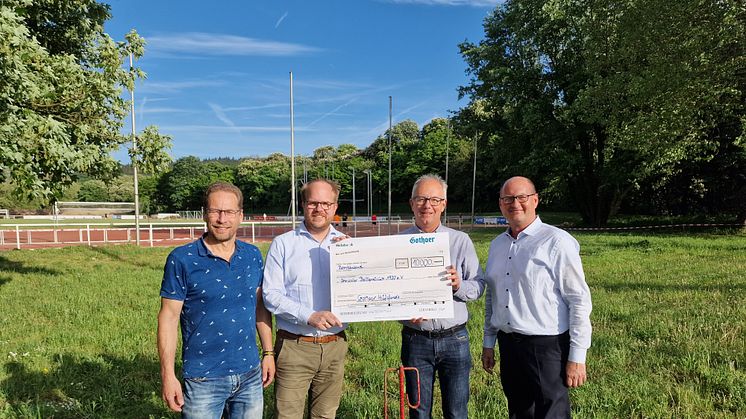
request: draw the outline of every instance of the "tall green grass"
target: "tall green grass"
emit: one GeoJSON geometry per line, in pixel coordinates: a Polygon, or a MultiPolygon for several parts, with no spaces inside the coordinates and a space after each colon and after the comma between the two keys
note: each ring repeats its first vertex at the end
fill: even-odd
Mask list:
{"type": "MultiPolygon", "coordinates": [[[[588,357],[589,383],[571,392],[574,414],[579,417],[746,417],[746,235],[687,235],[575,234],[581,244],[583,261],[593,296],[593,344],[588,357]]],[[[15,251],[0,253],[0,417],[111,418],[172,417],[160,400],[159,368],[155,343],[156,316],[162,265],[170,249],[115,246],[15,251]]],[[[382,417],[384,369],[399,365],[400,327],[396,322],[352,324],[349,331],[350,349],[347,362],[345,391],[338,414],[340,418],[382,417]]],[[[471,379],[470,418],[505,417],[507,411],[498,376],[485,373],[479,364],[484,306],[482,300],[469,305],[472,317],[468,325],[474,364],[471,379]]],[[[474,232],[473,236],[481,262],[485,262],[490,241],[499,230],[474,232]]],[[[265,398],[268,413],[272,406],[272,392],[268,391],[265,398]]],[[[397,411],[396,393],[391,395],[392,413],[397,411]]],[[[440,415],[439,392],[436,388],[436,417],[440,415]]]]}

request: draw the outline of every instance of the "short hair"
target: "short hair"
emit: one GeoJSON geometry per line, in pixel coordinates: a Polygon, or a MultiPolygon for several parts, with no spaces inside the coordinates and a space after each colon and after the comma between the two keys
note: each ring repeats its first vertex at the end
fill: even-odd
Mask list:
{"type": "Polygon", "coordinates": [[[340,191],[340,187],[338,183],[332,180],[324,178],[317,178],[308,182],[301,187],[301,196],[303,202],[307,202],[308,198],[309,190],[311,184],[318,183],[326,183],[331,187],[334,194],[334,202],[336,203],[338,199],[340,191]]]}
{"type": "Polygon", "coordinates": [[[216,192],[226,192],[233,193],[237,197],[238,201],[238,209],[243,210],[243,196],[242,192],[239,188],[232,184],[228,182],[222,181],[218,181],[209,185],[207,189],[204,194],[203,201],[203,206],[205,209],[208,208],[210,195],[216,192]]]}
{"type": "Polygon", "coordinates": [[[530,187],[533,191],[532,193],[538,193],[534,184],[529,178],[522,176],[513,176],[505,181],[501,186],[499,191],[501,195],[507,183],[513,180],[522,180],[528,183],[530,187]]]}
{"type": "Polygon", "coordinates": [[[415,182],[412,189],[411,198],[414,198],[417,189],[420,184],[425,181],[432,180],[439,182],[443,189],[444,196],[442,197],[447,199],[447,191],[448,185],[439,175],[435,174],[426,174],[419,177],[415,182]]]}

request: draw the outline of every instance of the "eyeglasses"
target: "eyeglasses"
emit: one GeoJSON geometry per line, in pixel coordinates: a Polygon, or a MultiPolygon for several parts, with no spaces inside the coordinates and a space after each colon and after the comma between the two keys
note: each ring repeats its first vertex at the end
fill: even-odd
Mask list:
{"type": "Polygon", "coordinates": [[[324,210],[329,210],[332,206],[336,204],[337,203],[331,202],[309,201],[305,203],[305,204],[308,209],[315,209],[319,207],[324,210]]]}
{"type": "Polygon", "coordinates": [[[412,198],[413,203],[414,202],[419,206],[423,206],[429,201],[432,206],[437,206],[441,204],[441,203],[445,201],[445,198],[436,197],[416,196],[412,198]]]}
{"type": "Polygon", "coordinates": [[[217,218],[218,217],[219,217],[221,213],[227,216],[233,217],[234,216],[240,212],[242,210],[229,209],[225,210],[221,209],[213,209],[211,208],[206,210],[208,216],[217,218]]]}
{"type": "Polygon", "coordinates": [[[519,203],[523,203],[527,202],[529,197],[534,195],[538,195],[538,193],[533,193],[531,194],[523,194],[511,196],[503,196],[499,197],[499,199],[500,203],[508,205],[513,203],[516,199],[519,203]]]}

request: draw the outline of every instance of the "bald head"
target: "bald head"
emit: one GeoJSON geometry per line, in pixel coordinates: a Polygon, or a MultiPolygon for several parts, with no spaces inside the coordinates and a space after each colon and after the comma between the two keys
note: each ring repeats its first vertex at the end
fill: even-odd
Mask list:
{"type": "Polygon", "coordinates": [[[510,233],[514,238],[520,232],[530,225],[536,218],[536,210],[539,201],[534,184],[530,179],[519,176],[508,179],[501,188],[499,204],[501,212],[506,219],[510,227],[510,233]]]}
{"type": "Polygon", "coordinates": [[[529,179],[525,177],[519,176],[514,176],[505,181],[502,186],[500,190],[500,195],[502,196],[507,188],[516,187],[521,187],[528,193],[536,193],[536,189],[534,183],[529,179]]]}

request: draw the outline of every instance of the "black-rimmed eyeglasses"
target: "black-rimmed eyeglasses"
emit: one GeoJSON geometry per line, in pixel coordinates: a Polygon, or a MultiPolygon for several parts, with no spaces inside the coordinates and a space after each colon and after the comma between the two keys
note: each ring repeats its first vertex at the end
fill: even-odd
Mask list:
{"type": "Polygon", "coordinates": [[[535,195],[539,194],[537,193],[533,193],[531,194],[524,194],[509,196],[500,196],[499,199],[500,203],[508,205],[513,203],[516,199],[519,203],[523,203],[527,202],[529,197],[535,195]]]}
{"type": "Polygon", "coordinates": [[[315,209],[320,207],[321,209],[325,210],[329,210],[336,203],[332,202],[310,201],[309,201],[305,203],[305,206],[310,209],[315,209]]]}
{"type": "Polygon", "coordinates": [[[412,198],[412,201],[416,204],[420,206],[424,206],[428,200],[432,206],[437,206],[441,204],[441,203],[445,201],[445,198],[438,197],[416,196],[412,198]]]}

